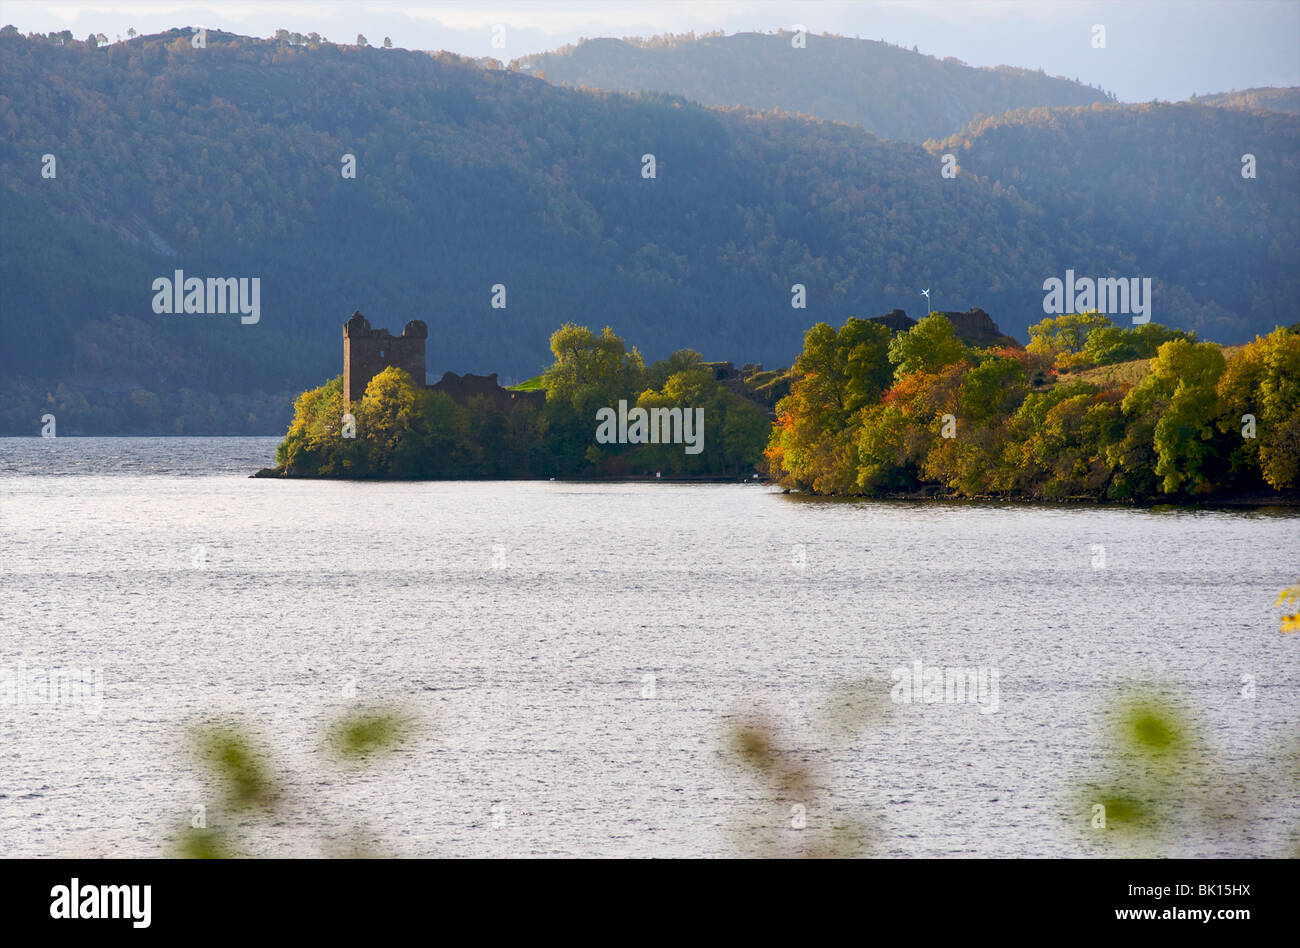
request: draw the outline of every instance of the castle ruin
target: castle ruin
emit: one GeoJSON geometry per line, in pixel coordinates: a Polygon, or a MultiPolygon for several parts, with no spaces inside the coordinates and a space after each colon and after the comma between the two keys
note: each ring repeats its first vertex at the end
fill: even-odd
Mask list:
{"type": "Polygon", "coordinates": [[[422,321],[414,320],[407,323],[400,337],[393,337],[387,329],[373,330],[363,315],[357,311],[343,326],[343,398],[345,402],[359,401],[371,379],[390,366],[394,366],[406,372],[419,387],[425,385],[427,325],[422,321]]]}
{"type": "Polygon", "coordinates": [[[407,323],[399,337],[392,336],[387,329],[372,329],[365,317],[357,310],[343,325],[343,398],[345,403],[361,400],[371,379],[392,365],[406,372],[418,387],[444,392],[461,406],[474,396],[484,398],[500,411],[507,411],[516,403],[530,403],[539,407],[545,400],[545,391],[516,392],[499,386],[497,373],[484,376],[446,372],[440,381],[431,386],[426,384],[426,354],[427,326],[422,320],[413,320],[407,323]]]}

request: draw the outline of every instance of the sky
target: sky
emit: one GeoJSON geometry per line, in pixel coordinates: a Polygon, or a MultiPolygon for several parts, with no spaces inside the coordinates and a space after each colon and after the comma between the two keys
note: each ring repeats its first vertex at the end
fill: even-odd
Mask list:
{"type": "Polygon", "coordinates": [[[954,56],[973,66],[1010,65],[1042,70],[1113,91],[1122,101],[1179,100],[1193,95],[1264,86],[1300,86],[1300,0],[1121,0],[1112,3],[1077,0],[707,0],[371,0],[0,0],[0,24],[14,24],[22,33],[71,30],[79,40],[93,32],[114,39],[132,27],[144,34],[193,25],[267,38],[280,28],[303,33],[317,32],[334,42],[353,43],[360,32],[375,46],[390,36],[394,46],[511,59],[597,36],[649,36],[662,33],[775,31],[801,25],[809,31],[884,40],[939,57],[954,56]],[[1094,47],[1097,25],[1105,28],[1105,48],[1094,47]],[[493,35],[504,40],[504,48],[493,48],[493,35]]]}

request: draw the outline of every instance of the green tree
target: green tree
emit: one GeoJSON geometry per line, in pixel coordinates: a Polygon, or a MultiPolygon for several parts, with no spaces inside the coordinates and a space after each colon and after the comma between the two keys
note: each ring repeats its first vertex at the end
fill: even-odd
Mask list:
{"type": "Polygon", "coordinates": [[[699,352],[691,349],[684,349],[673,352],[667,359],[657,361],[651,365],[647,373],[647,382],[650,387],[656,389],[662,388],[669,377],[678,372],[696,367],[702,364],[703,358],[699,352]]]}
{"type": "Polygon", "coordinates": [[[956,333],[954,326],[948,318],[938,313],[933,313],[923,318],[908,330],[897,334],[888,344],[888,359],[894,366],[894,380],[916,372],[933,373],[962,360],[968,355],[968,349],[956,333]]]}
{"type": "Polygon", "coordinates": [[[1278,490],[1300,485],[1300,334],[1279,327],[1267,336],[1257,337],[1230,360],[1218,382],[1217,390],[1221,414],[1216,426],[1235,446],[1232,452],[1232,470],[1246,468],[1258,471],[1266,483],[1278,490]],[[1247,437],[1248,414],[1254,418],[1253,437],[1247,437]]]}
{"type": "Polygon", "coordinates": [[[766,454],[776,472],[802,488],[823,493],[852,493],[857,481],[857,453],[853,446],[860,409],[879,398],[891,376],[889,330],[881,324],[850,318],[838,332],[825,323],[818,323],[806,333],[804,348],[792,368],[796,376],[789,395],[777,403],[778,425],[772,432],[766,454]]]}
{"type": "Polygon", "coordinates": [[[619,399],[633,397],[645,384],[645,370],[643,360],[635,348],[629,353],[623,340],[608,325],[598,337],[588,327],[567,323],[551,335],[550,346],[556,362],[543,374],[548,400],[566,404],[582,416],[591,415],[594,427],[594,412],[601,407],[615,407],[619,399]]]}
{"type": "Polygon", "coordinates": [[[401,369],[390,366],[373,377],[368,383],[362,400],[354,409],[358,432],[364,439],[372,471],[378,472],[390,472],[399,444],[412,438],[419,417],[417,391],[410,376],[401,369]]]}
{"type": "Polygon", "coordinates": [[[1105,365],[1136,360],[1153,358],[1162,343],[1176,339],[1196,340],[1196,334],[1168,327],[1155,323],[1147,323],[1134,327],[1100,326],[1089,331],[1083,353],[1086,362],[1097,365],[1105,365]]]}
{"type": "Polygon", "coordinates": [[[1026,348],[1029,352],[1049,356],[1061,367],[1081,364],[1085,358],[1083,354],[1090,334],[1095,330],[1114,326],[1107,316],[1094,311],[1081,314],[1068,314],[1047,318],[1029,327],[1030,341],[1026,348]]]}
{"type": "Polygon", "coordinates": [[[1215,461],[1224,451],[1214,423],[1219,416],[1216,387],[1226,365],[1220,347],[1209,343],[1199,344],[1180,339],[1162,343],[1148,373],[1124,399],[1123,409],[1126,414],[1143,416],[1147,423],[1154,417],[1153,444],[1156,455],[1155,473],[1160,479],[1160,489],[1165,493],[1205,493],[1214,490],[1215,461]]]}

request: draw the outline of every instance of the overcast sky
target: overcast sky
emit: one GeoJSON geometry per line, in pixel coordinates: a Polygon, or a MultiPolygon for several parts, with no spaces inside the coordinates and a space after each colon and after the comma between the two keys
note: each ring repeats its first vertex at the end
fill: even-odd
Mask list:
{"type": "Polygon", "coordinates": [[[0,25],[13,23],[23,33],[70,29],[80,40],[91,32],[125,36],[128,26],[146,34],[191,25],[266,37],[279,28],[302,33],[317,32],[336,42],[354,42],[359,32],[376,46],[387,35],[396,46],[414,49],[444,49],[471,56],[492,55],[506,60],[590,37],[723,30],[729,33],[805,26],[810,31],[885,40],[940,57],[955,56],[974,66],[1009,64],[1076,78],[1116,93],[1122,101],[1179,100],[1189,96],[1256,86],[1300,86],[1300,0],[1122,0],[1118,2],[1051,2],[1047,0],[864,0],[860,2],[737,0],[659,0],[582,2],[578,0],[423,0],[225,0],[0,0],[0,25]],[[1106,49],[1093,49],[1093,25],[1106,27],[1106,49]],[[493,26],[504,26],[505,49],[492,48],[493,26]]]}

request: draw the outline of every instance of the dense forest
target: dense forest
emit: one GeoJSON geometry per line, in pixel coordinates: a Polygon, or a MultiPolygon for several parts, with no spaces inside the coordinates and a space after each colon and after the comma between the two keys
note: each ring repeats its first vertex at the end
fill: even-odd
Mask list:
{"type": "Polygon", "coordinates": [[[501,411],[481,395],[459,405],[443,392],[417,387],[405,372],[390,366],[371,380],[361,401],[345,404],[341,376],[298,397],[292,423],[277,453],[278,473],[287,476],[366,478],[519,478],[638,475],[750,477],[756,471],[771,424],[766,409],[756,400],[722,383],[697,351],[682,350],[650,366],[607,326],[601,334],[570,323],[553,333],[549,342],[555,361],[536,383],[548,393],[542,406],[520,401],[501,411]],[[691,422],[629,433],[626,442],[598,443],[596,418],[602,409],[616,411],[621,401],[632,408],[626,415],[660,409],[679,418],[696,411],[702,424],[691,428],[691,422]],[[678,436],[677,443],[664,443],[669,435],[678,436]]]}
{"type": "Polygon", "coordinates": [[[315,37],[266,40],[209,32],[200,50],[187,29],[105,46],[64,37],[21,36],[8,27],[0,39],[0,434],[36,434],[43,413],[55,413],[61,433],[283,433],[295,394],[340,371],[340,324],[356,308],[393,327],[418,318],[429,324],[429,372],[498,372],[505,381],[529,378],[547,363],[550,331],[565,322],[613,327],[654,360],[691,346],[714,358],[788,366],[808,325],[917,305],[924,288],[945,311],[983,305],[1014,336],[1042,317],[1043,280],[1066,272],[1154,278],[1156,320],[1232,343],[1294,321],[1296,258],[1296,118],[1195,105],[1065,112],[1060,122],[1019,119],[1016,144],[1057,172],[1055,191],[1020,167],[1020,180],[993,174],[999,159],[978,154],[994,131],[977,125],[955,178],[940,177],[940,155],[846,125],[740,109],[708,109],[669,95],[581,91],[457,56],[329,44],[315,37]],[[178,270],[190,276],[261,278],[261,319],[253,326],[229,316],[156,315],[151,283],[178,270]],[[1259,180],[1240,179],[1238,137],[1261,159],[1259,180]],[[1155,182],[1161,199],[1130,213],[1129,198],[1155,182]],[[356,178],[341,175],[344,155],[356,156],[356,178]],[[796,283],[806,288],[806,308],[791,307],[796,283]],[[497,285],[504,288],[506,308],[492,306],[497,285]],[[1160,254],[1165,239],[1187,255],[1160,254]]]}
{"type": "Polygon", "coordinates": [[[1132,255],[1134,273],[1155,274],[1188,288],[1199,305],[1195,318],[1171,320],[1167,301],[1161,317],[1219,340],[1239,340],[1242,325],[1259,332],[1295,321],[1300,290],[1300,120],[1290,116],[1177,104],[1024,110],[982,120],[947,141],[928,145],[933,155],[955,154],[962,170],[1029,200],[1059,227],[1102,244],[1111,243],[1132,255]],[[1252,155],[1255,177],[1243,177],[1243,155],[1252,155]]]}
{"type": "Polygon", "coordinates": [[[661,35],[648,40],[597,38],[516,60],[512,65],[556,83],[626,92],[650,91],[677,94],[704,105],[776,110],[854,124],[882,138],[918,143],[958,132],[974,118],[1032,106],[1081,106],[1113,100],[1113,96],[1075,81],[1015,67],[973,68],[954,58],[939,59],[881,41],[826,35],[805,35],[803,48],[795,47],[793,32],[661,35]]]}
{"type": "Polygon", "coordinates": [[[916,495],[1132,501],[1205,499],[1300,488],[1300,326],[1281,328],[1233,350],[1198,340],[1194,334],[1151,323],[1136,327],[1115,326],[1104,314],[1088,313],[1046,318],[1032,328],[1028,347],[968,347],[943,314],[933,314],[896,334],[876,321],[850,319],[838,330],[821,323],[810,330],[795,366],[791,393],[781,401],[767,451],[773,476],[791,487],[819,494],[916,495]]]}

